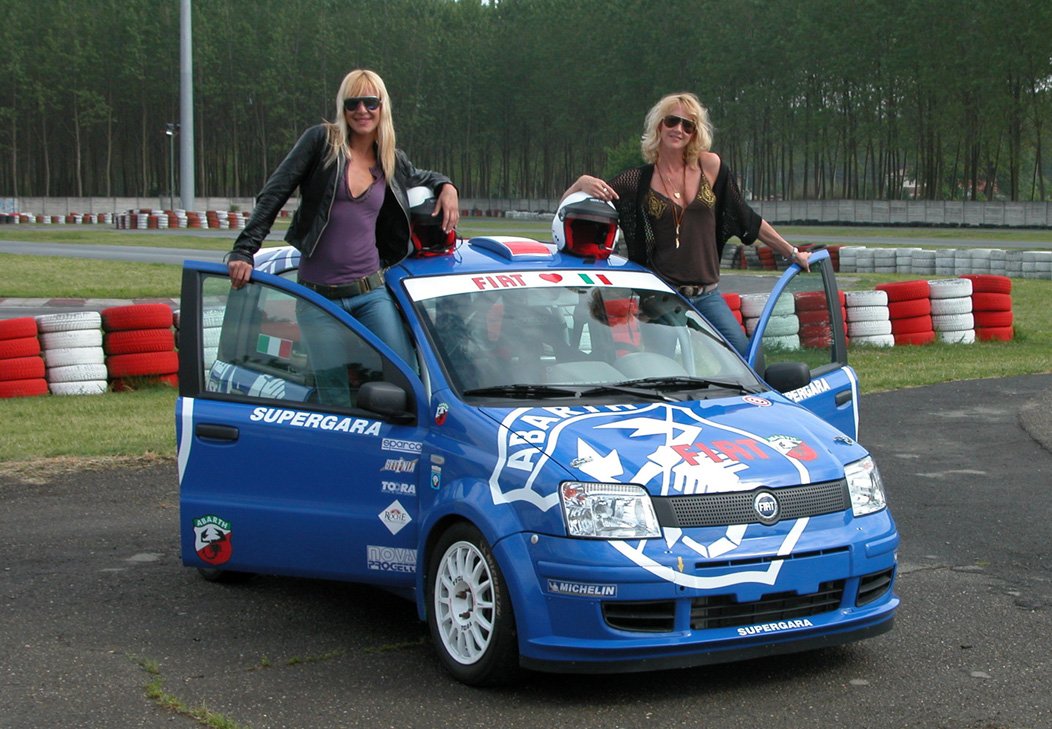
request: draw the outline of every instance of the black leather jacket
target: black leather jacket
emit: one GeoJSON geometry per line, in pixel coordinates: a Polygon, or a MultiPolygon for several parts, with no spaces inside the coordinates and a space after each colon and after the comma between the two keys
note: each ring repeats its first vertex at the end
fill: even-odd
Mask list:
{"type": "MultiPolygon", "coordinates": [[[[286,157],[268,179],[258,196],[252,214],[226,259],[252,262],[254,253],[261,247],[281,209],[298,186],[301,192],[301,201],[284,239],[308,257],[312,254],[328,221],[330,209],[346,158],[342,152],[334,164],[324,165],[328,150],[326,125],[320,124],[307,129],[286,157]]],[[[407,189],[417,186],[428,186],[436,192],[441,185],[453,183],[446,176],[427,170],[417,170],[401,150],[397,150],[394,179],[387,179],[387,191],[377,220],[376,239],[382,265],[386,267],[395,264],[411,252],[407,189]]]]}

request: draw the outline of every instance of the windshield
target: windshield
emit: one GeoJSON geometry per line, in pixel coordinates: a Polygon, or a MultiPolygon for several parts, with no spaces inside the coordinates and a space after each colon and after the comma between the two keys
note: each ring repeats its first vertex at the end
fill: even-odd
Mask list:
{"type": "Polygon", "coordinates": [[[705,320],[649,273],[624,271],[601,274],[560,270],[469,276],[464,275],[408,280],[406,285],[454,388],[466,396],[561,397],[674,391],[684,400],[684,390],[732,387],[750,392],[765,389],[705,320]]]}

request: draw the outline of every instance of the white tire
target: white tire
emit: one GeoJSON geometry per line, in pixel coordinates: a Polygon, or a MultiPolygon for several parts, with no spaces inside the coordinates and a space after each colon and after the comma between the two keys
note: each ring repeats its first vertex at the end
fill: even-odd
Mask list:
{"type": "Polygon", "coordinates": [[[789,351],[795,351],[800,349],[800,341],[799,336],[794,334],[786,336],[765,336],[763,339],[763,344],[765,348],[789,351]]]}
{"type": "Polygon", "coordinates": [[[930,294],[930,298],[934,299],[939,298],[945,298],[966,297],[972,295],[972,282],[970,279],[958,278],[951,278],[949,279],[939,279],[929,280],[930,294]]]}
{"type": "Polygon", "coordinates": [[[868,337],[890,335],[892,334],[892,325],[890,321],[886,320],[882,321],[868,321],[848,322],[848,333],[853,342],[856,337],[868,337]]]}
{"type": "Polygon", "coordinates": [[[765,329],[765,340],[769,337],[782,337],[794,335],[799,332],[800,325],[798,317],[794,314],[788,315],[773,315],[768,321],[767,327],[765,329]]]}
{"type": "Polygon", "coordinates": [[[952,314],[940,316],[932,316],[933,329],[937,332],[962,331],[974,329],[974,318],[972,313],[965,313],[961,314],[952,314]]]}
{"type": "Polygon", "coordinates": [[[847,318],[849,322],[874,321],[884,321],[890,319],[890,311],[887,305],[861,306],[847,306],[847,318]]]}
{"type": "Polygon", "coordinates": [[[957,344],[957,343],[968,344],[974,343],[976,338],[975,330],[970,330],[947,331],[937,331],[937,336],[938,340],[944,343],[957,344]]]}
{"type": "Polygon", "coordinates": [[[35,317],[38,324],[38,332],[45,333],[101,328],[101,314],[96,311],[88,311],[84,312],[68,312],[40,315],[35,317]]]}
{"type": "Polygon", "coordinates": [[[85,329],[69,331],[40,334],[41,345],[43,350],[83,347],[102,347],[102,333],[101,329],[85,329]]]}
{"type": "Polygon", "coordinates": [[[219,343],[221,331],[221,327],[207,327],[203,329],[203,347],[206,349],[213,348],[217,348],[219,343]]]}
{"type": "Polygon", "coordinates": [[[106,380],[96,380],[92,381],[83,381],[56,383],[49,383],[49,389],[53,395],[98,395],[107,392],[108,385],[106,380]]]}
{"type": "Polygon", "coordinates": [[[769,295],[767,294],[741,294],[741,312],[744,317],[749,317],[754,318],[759,317],[766,305],[769,295]]]}
{"type": "Polygon", "coordinates": [[[108,376],[106,365],[70,365],[68,366],[50,367],[47,371],[47,380],[51,383],[60,383],[73,382],[106,380],[108,376]]]}
{"type": "Polygon", "coordinates": [[[873,289],[873,290],[845,291],[845,301],[847,307],[860,306],[885,306],[889,303],[886,291],[873,289]]]}
{"type": "Polygon", "coordinates": [[[894,336],[890,334],[878,335],[851,337],[851,345],[886,347],[893,347],[895,344],[894,336]]]}
{"type": "Polygon", "coordinates": [[[972,310],[972,299],[969,295],[968,297],[959,297],[931,299],[931,314],[940,316],[970,313],[972,310]]]}
{"type": "Polygon", "coordinates": [[[221,327],[225,313],[225,308],[210,308],[204,310],[202,314],[202,322],[204,327],[221,327]]]}
{"type": "Polygon", "coordinates": [[[75,347],[60,349],[50,349],[44,351],[45,362],[48,367],[58,367],[76,365],[100,365],[105,363],[104,349],[100,347],[75,347]]]}

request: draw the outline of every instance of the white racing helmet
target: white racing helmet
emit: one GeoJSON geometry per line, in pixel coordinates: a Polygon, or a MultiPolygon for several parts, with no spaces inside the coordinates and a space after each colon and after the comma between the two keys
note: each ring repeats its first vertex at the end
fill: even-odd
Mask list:
{"type": "Polygon", "coordinates": [[[409,207],[411,239],[415,250],[415,254],[421,256],[431,256],[448,254],[456,247],[456,230],[443,231],[441,226],[442,222],[441,216],[433,216],[436,200],[434,193],[428,186],[411,187],[407,192],[409,207]]]}
{"type": "Polygon", "coordinates": [[[610,202],[591,197],[585,192],[577,192],[568,196],[560,203],[552,222],[552,239],[559,249],[580,256],[601,259],[607,258],[613,251],[617,235],[618,221],[617,211],[610,202]]]}

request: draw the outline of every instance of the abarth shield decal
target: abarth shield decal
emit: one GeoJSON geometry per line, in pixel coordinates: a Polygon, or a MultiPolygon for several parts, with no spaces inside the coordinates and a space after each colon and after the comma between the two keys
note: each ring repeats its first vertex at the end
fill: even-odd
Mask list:
{"type": "Polygon", "coordinates": [[[195,535],[195,549],[198,556],[204,561],[212,565],[221,565],[229,561],[232,555],[231,526],[229,522],[215,515],[208,515],[193,519],[193,527],[195,535]]]}

